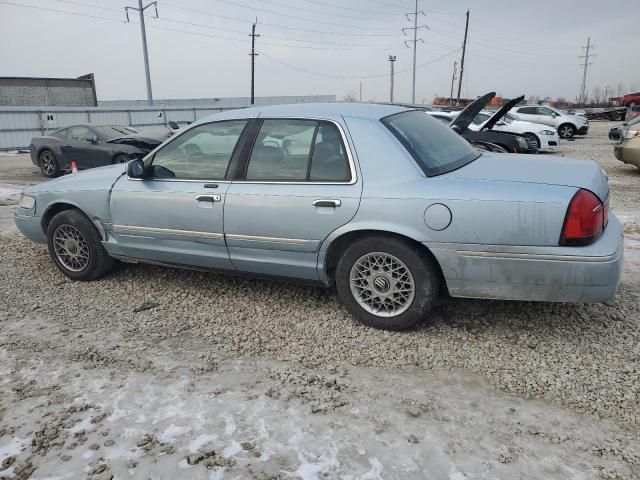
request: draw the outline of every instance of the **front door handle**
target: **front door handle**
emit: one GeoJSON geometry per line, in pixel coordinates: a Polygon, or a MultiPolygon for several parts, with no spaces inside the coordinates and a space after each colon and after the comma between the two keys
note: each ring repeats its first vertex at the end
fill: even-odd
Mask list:
{"type": "Polygon", "coordinates": [[[212,203],[221,201],[221,195],[217,194],[210,194],[212,195],[202,194],[204,195],[199,195],[194,198],[199,202],[208,202],[212,203]]]}
{"type": "Polygon", "coordinates": [[[335,199],[321,199],[313,201],[312,205],[315,207],[327,207],[336,208],[341,206],[341,200],[335,199]]]}

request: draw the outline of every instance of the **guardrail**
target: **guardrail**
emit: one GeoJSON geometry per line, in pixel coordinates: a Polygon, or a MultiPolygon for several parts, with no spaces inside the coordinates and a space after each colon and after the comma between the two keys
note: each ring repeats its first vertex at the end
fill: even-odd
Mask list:
{"type": "Polygon", "coordinates": [[[123,108],[101,107],[0,107],[0,151],[6,151],[27,149],[31,141],[32,137],[44,135],[53,130],[77,124],[102,124],[125,125],[143,129],[148,127],[161,126],[166,126],[169,121],[181,123],[194,121],[212,114],[241,107],[129,107],[123,108]]]}

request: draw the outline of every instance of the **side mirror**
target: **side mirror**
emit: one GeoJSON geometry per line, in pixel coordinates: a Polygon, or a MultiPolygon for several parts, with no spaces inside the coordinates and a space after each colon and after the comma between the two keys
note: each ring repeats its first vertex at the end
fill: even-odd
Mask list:
{"type": "Polygon", "coordinates": [[[141,179],[145,177],[146,169],[144,162],[140,158],[132,161],[128,164],[127,173],[130,178],[134,178],[141,179]]]}
{"type": "Polygon", "coordinates": [[[174,121],[169,121],[167,124],[170,128],[176,130],[180,129],[180,126],[174,121]]]}

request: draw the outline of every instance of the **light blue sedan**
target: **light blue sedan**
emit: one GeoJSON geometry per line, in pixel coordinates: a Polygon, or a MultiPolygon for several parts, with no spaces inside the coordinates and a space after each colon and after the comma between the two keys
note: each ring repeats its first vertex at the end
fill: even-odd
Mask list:
{"type": "Polygon", "coordinates": [[[446,126],[422,112],[399,106],[337,103],[276,106],[229,111],[205,118],[165,142],[144,159],[73,174],[24,189],[16,215],[16,226],[32,241],[47,244],[53,261],[64,274],[74,280],[94,280],[108,273],[116,260],[304,279],[335,286],[343,303],[361,322],[377,328],[404,329],[425,317],[438,296],[569,302],[605,302],[614,296],[620,280],[623,250],[622,228],[616,217],[608,212],[609,191],[606,173],[593,161],[480,152],[446,126]]]}

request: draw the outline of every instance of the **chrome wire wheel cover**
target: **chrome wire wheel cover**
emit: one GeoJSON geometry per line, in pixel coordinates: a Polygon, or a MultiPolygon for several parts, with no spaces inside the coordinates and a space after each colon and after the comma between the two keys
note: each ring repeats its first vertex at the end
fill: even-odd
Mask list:
{"type": "Polygon", "coordinates": [[[63,224],[56,229],[53,236],[53,245],[55,254],[59,262],[67,269],[74,272],[79,272],[85,269],[89,263],[89,247],[87,242],[80,230],[73,226],[68,224],[63,224]]]}
{"type": "Polygon", "coordinates": [[[40,164],[41,168],[46,175],[51,175],[55,172],[56,168],[55,159],[52,153],[46,151],[41,154],[40,159],[40,164]]]}
{"type": "Polygon", "coordinates": [[[410,307],[415,297],[415,284],[413,276],[407,266],[398,258],[390,254],[382,252],[373,252],[360,257],[353,266],[350,273],[350,288],[353,296],[361,308],[374,315],[381,317],[392,317],[400,315],[410,307]]]}

